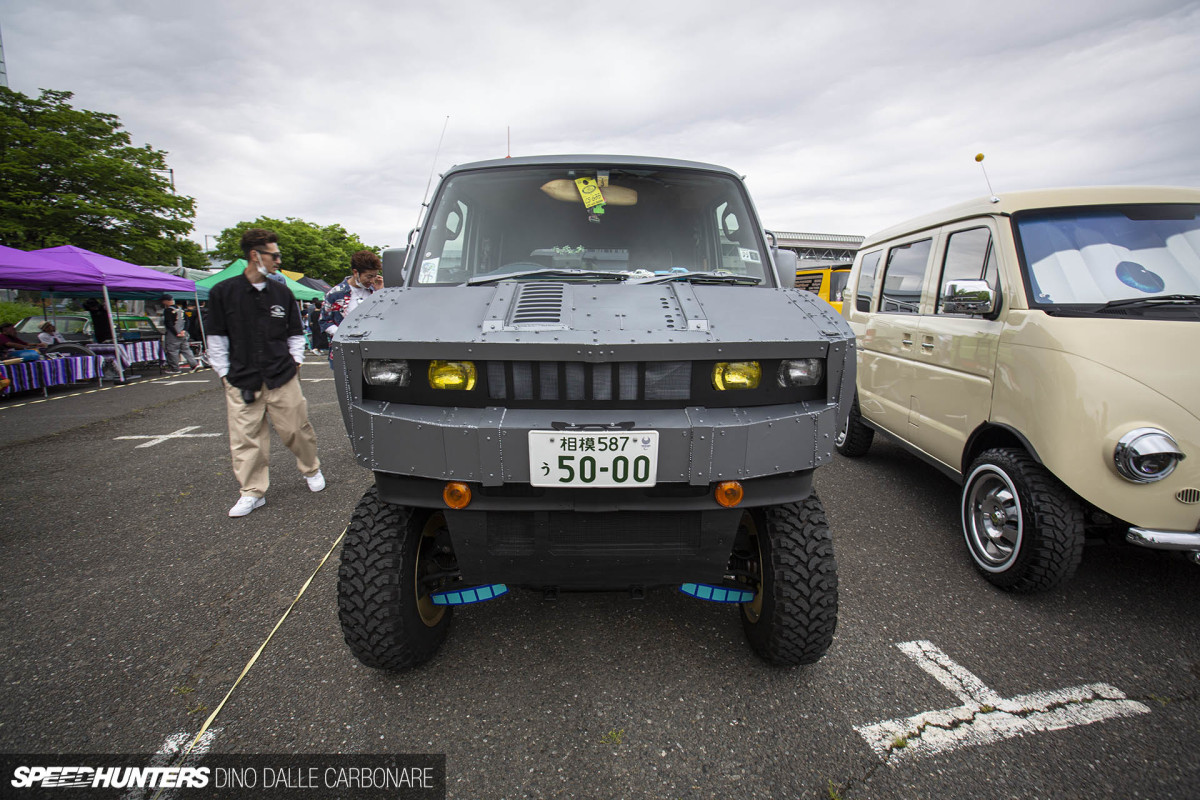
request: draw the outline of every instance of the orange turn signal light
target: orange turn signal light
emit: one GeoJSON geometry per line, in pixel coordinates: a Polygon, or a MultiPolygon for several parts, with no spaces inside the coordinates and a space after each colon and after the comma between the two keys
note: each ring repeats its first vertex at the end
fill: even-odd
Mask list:
{"type": "Polygon", "coordinates": [[[443,489],[443,499],[448,507],[456,510],[460,510],[468,506],[472,499],[471,489],[467,484],[459,482],[448,482],[443,489]]]}
{"type": "Polygon", "coordinates": [[[735,507],[741,503],[744,497],[744,490],[739,481],[724,481],[717,484],[714,494],[715,498],[719,505],[727,508],[731,508],[735,507]]]}

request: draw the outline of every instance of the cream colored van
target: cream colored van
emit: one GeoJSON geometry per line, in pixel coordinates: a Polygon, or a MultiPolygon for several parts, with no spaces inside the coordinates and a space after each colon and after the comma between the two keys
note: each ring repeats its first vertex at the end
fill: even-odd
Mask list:
{"type": "Polygon", "coordinates": [[[836,449],[849,458],[864,455],[878,430],[962,483],[961,520],[968,551],[983,576],[998,586],[1023,593],[1048,589],[1071,577],[1080,561],[1085,537],[1121,534],[1126,541],[1146,547],[1185,551],[1200,564],[1200,189],[1112,187],[1032,191],[975,200],[869,236],[856,256],[842,310],[858,338],[857,395],[836,449]]]}

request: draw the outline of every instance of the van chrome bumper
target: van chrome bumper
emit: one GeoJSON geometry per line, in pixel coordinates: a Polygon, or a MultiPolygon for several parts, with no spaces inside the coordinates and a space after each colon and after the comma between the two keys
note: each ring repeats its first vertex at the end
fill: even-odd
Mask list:
{"type": "Polygon", "coordinates": [[[1133,544],[1155,549],[1185,551],[1200,551],[1200,532],[1157,531],[1131,527],[1126,535],[1126,541],[1133,544]]]}

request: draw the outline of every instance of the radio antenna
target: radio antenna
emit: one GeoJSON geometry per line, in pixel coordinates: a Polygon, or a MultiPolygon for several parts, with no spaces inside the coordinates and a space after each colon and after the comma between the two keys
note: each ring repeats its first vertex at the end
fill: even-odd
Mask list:
{"type": "Polygon", "coordinates": [[[442,131],[438,142],[422,202],[418,212],[418,218],[416,227],[420,226],[422,214],[427,205],[433,175],[437,168],[437,164],[448,123],[450,117],[447,115],[445,119],[442,131]]]}
{"type": "Polygon", "coordinates": [[[985,157],[983,153],[977,153],[974,160],[979,163],[989,190],[990,198],[989,198],[992,203],[1000,203],[999,199],[995,194],[985,169],[983,163],[985,157]]]}

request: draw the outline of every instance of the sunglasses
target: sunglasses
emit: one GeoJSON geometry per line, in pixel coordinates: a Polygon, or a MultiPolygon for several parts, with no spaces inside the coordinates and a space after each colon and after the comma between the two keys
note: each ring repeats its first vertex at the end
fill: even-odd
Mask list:
{"type": "Polygon", "coordinates": [[[282,261],[282,254],[278,252],[272,252],[255,249],[255,251],[261,255],[270,257],[274,260],[280,262],[282,261]]]}

